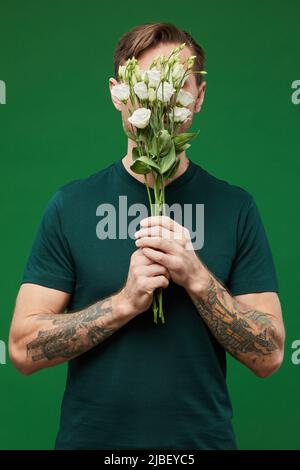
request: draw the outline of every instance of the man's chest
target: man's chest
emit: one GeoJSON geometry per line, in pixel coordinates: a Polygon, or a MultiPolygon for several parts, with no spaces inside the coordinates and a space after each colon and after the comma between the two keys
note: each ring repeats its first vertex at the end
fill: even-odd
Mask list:
{"type": "MultiPolygon", "coordinates": [[[[131,254],[136,250],[134,232],[139,229],[140,220],[150,215],[146,196],[139,200],[129,201],[128,196],[122,195],[104,202],[95,201],[84,210],[80,210],[77,217],[69,226],[68,237],[76,274],[76,299],[84,298],[89,301],[106,296],[120,289],[125,283],[129,267],[131,254]]],[[[189,230],[193,244],[194,249],[199,257],[205,264],[223,283],[227,283],[236,248],[235,231],[234,224],[224,219],[224,213],[211,206],[209,202],[195,201],[188,199],[169,198],[167,208],[167,214],[189,230]]]]}

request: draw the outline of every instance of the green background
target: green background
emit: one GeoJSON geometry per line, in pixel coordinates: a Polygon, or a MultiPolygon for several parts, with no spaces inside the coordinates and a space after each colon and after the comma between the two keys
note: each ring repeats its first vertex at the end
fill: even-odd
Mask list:
{"type": "MultiPolygon", "coordinates": [[[[26,0],[0,0],[0,79],[7,83],[7,105],[0,105],[1,199],[1,257],[0,338],[7,343],[8,331],[20,279],[38,223],[48,200],[60,185],[77,178],[88,176],[126,154],[127,144],[121,125],[120,116],[111,103],[108,80],[113,74],[113,54],[117,41],[124,32],[138,24],[150,21],[167,21],[189,31],[206,50],[207,91],[203,110],[196,116],[191,130],[202,130],[188,151],[189,157],[217,176],[245,188],[254,195],[264,220],[279,275],[282,303],[287,333],[285,363],[272,378],[260,379],[234,360],[230,359],[228,379],[234,410],[234,423],[240,449],[300,449],[299,368],[291,363],[291,342],[300,338],[299,285],[299,166],[299,140],[300,106],[291,103],[291,83],[300,78],[300,58],[299,36],[300,2],[271,0],[162,2],[158,1],[102,2],[94,0],[26,0]]],[[[65,365],[42,371],[31,376],[21,376],[7,359],[7,365],[0,365],[0,449],[39,449],[52,448],[58,424],[59,411],[66,371],[65,365]]]]}

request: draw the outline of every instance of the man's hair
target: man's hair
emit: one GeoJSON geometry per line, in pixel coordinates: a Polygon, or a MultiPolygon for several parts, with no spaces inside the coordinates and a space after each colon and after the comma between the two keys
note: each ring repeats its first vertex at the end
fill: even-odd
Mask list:
{"type": "MultiPolygon", "coordinates": [[[[196,70],[203,70],[204,66],[205,54],[203,49],[194,39],[189,33],[170,23],[156,22],[151,22],[142,24],[125,33],[118,42],[114,54],[114,69],[115,77],[118,81],[118,70],[120,65],[124,65],[127,59],[134,57],[138,59],[141,54],[148,48],[154,47],[160,43],[181,43],[185,42],[188,47],[192,50],[192,55],[196,56],[193,69],[196,70]]],[[[200,85],[203,80],[202,74],[194,74],[197,83],[195,84],[200,85]]]]}

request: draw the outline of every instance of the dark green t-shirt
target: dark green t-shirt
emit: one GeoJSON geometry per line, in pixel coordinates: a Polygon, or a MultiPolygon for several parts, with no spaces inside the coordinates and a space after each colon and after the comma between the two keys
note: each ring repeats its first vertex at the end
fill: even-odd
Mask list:
{"type": "MultiPolygon", "coordinates": [[[[231,422],[232,410],[226,383],[226,353],[208,329],[184,288],[171,282],[164,292],[165,324],[155,325],[151,308],[134,318],[99,345],[75,359],[69,361],[67,383],[62,405],[60,427],[56,442],[56,449],[229,449],[237,448],[231,422]]],[[[131,254],[137,249],[133,239],[119,232],[120,196],[128,202],[128,224],[136,219],[133,204],[143,204],[149,207],[145,185],[128,173],[120,159],[101,171],[87,178],[74,181],[61,187],[50,200],[40,224],[22,280],[71,293],[69,312],[78,310],[119,290],[126,281],[131,254]],[[116,236],[104,239],[99,234],[103,228],[103,217],[115,207],[116,236]]],[[[166,201],[170,206],[175,203],[181,207],[202,208],[204,244],[195,251],[207,266],[227,287],[233,295],[267,291],[278,291],[276,274],[268,242],[257,207],[251,195],[244,190],[214,177],[191,160],[187,170],[166,187],[166,201]]],[[[120,217],[124,217],[124,206],[120,217]]],[[[109,228],[114,232],[114,224],[109,228]]]]}

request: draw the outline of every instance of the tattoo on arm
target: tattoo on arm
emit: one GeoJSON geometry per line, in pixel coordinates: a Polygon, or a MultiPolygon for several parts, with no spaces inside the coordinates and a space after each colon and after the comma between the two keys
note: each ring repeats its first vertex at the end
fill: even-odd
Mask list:
{"type": "Polygon", "coordinates": [[[41,315],[40,319],[50,322],[52,327],[44,330],[40,330],[36,338],[27,344],[27,354],[34,362],[46,359],[51,360],[58,358],[62,358],[69,359],[81,354],[101,342],[115,331],[115,329],[103,326],[99,321],[101,317],[112,315],[112,305],[111,296],[94,304],[81,311],[68,314],[53,314],[41,315]]]}
{"type": "Polygon", "coordinates": [[[244,354],[249,354],[253,365],[259,357],[264,363],[264,357],[269,355],[279,348],[278,344],[276,328],[273,321],[273,316],[270,314],[250,309],[237,302],[221,284],[215,280],[213,276],[210,276],[208,290],[204,296],[198,297],[192,296],[192,299],[198,311],[216,338],[228,352],[238,359],[244,354]]]}

